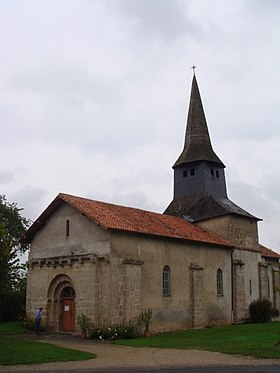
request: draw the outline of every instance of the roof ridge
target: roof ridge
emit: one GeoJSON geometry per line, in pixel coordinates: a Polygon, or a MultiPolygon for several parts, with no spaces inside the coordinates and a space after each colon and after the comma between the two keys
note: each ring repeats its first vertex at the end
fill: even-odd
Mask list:
{"type": "Polygon", "coordinates": [[[35,233],[40,229],[42,225],[57,208],[61,205],[62,201],[68,204],[92,221],[101,227],[106,230],[114,230],[134,233],[173,239],[179,239],[196,242],[202,242],[211,245],[215,245],[222,246],[226,248],[231,248],[232,246],[228,241],[218,236],[179,217],[167,215],[162,213],[154,212],[127,206],[119,205],[64,193],[59,193],[58,195],[28,230],[25,235],[28,242],[30,242],[35,233]]]}

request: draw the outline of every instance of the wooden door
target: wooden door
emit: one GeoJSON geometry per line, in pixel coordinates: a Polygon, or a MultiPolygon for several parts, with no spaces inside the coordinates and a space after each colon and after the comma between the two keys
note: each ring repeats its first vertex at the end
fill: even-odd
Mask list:
{"type": "Polygon", "coordinates": [[[73,299],[63,299],[62,302],[62,330],[67,332],[71,332],[75,331],[75,300],[73,299]]]}

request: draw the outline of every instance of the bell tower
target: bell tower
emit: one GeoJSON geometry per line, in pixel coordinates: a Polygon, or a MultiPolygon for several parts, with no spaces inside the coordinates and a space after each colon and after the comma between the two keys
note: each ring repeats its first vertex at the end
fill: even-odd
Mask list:
{"type": "Polygon", "coordinates": [[[184,146],[183,150],[173,167],[174,171],[174,199],[185,197],[190,197],[199,194],[206,194],[215,195],[218,197],[227,198],[226,184],[224,170],[225,166],[213,150],[211,143],[197,81],[194,74],[192,83],[189,108],[187,119],[187,123],[184,146]]]}
{"type": "Polygon", "coordinates": [[[257,249],[258,245],[258,238],[256,222],[260,220],[243,209],[234,203],[228,198],[226,185],[225,172],[225,165],[215,153],[212,146],[202,102],[195,74],[194,73],[192,81],[184,144],[183,149],[177,160],[173,166],[174,174],[174,188],[173,199],[166,209],[164,213],[180,217],[204,227],[228,239],[233,243],[243,247],[249,247],[257,249]]]}

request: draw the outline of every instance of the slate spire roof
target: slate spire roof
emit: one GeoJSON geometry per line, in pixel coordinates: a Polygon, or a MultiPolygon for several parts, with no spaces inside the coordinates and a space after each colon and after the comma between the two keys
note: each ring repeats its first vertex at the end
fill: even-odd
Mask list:
{"type": "Polygon", "coordinates": [[[174,198],[163,213],[181,217],[189,221],[194,222],[229,214],[237,214],[256,221],[260,219],[252,215],[231,201],[227,196],[225,175],[223,169],[225,166],[216,154],[212,147],[202,102],[195,74],[193,77],[190,98],[184,147],[182,152],[173,167],[174,171],[174,198]],[[188,167],[200,167],[200,175],[198,170],[195,176],[187,177],[182,176],[188,167]],[[215,183],[210,182],[212,171],[214,176],[214,169],[218,169],[219,175],[215,183]],[[224,186],[224,188],[219,188],[219,186],[224,186]]]}
{"type": "Polygon", "coordinates": [[[199,161],[207,161],[216,163],[225,168],[225,166],[213,150],[208,130],[206,119],[200,94],[195,74],[193,77],[190,98],[189,109],[187,119],[187,124],[185,138],[184,148],[181,154],[173,166],[174,169],[182,164],[199,161]]]}
{"type": "Polygon", "coordinates": [[[229,214],[233,214],[240,215],[253,220],[258,221],[262,219],[256,217],[240,207],[227,198],[221,198],[213,195],[207,194],[198,194],[193,196],[177,198],[173,200],[163,213],[168,214],[175,216],[182,217],[187,220],[191,222],[196,222],[207,219],[221,216],[229,214]]]}

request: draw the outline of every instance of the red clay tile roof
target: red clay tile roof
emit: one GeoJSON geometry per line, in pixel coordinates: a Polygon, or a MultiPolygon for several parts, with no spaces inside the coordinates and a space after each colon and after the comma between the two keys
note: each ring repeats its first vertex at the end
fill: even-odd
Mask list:
{"type": "Polygon", "coordinates": [[[260,244],[259,246],[260,250],[262,256],[271,258],[280,259],[280,254],[279,254],[264,246],[260,244]]]}
{"type": "Polygon", "coordinates": [[[202,242],[213,245],[223,246],[230,249],[232,246],[228,241],[197,226],[181,218],[176,217],[124,206],[107,203],[66,194],[60,193],[27,231],[23,239],[29,243],[34,235],[51,214],[63,201],[67,203],[94,222],[106,230],[114,230],[140,234],[144,234],[174,239],[178,239],[191,241],[202,242]]]}

